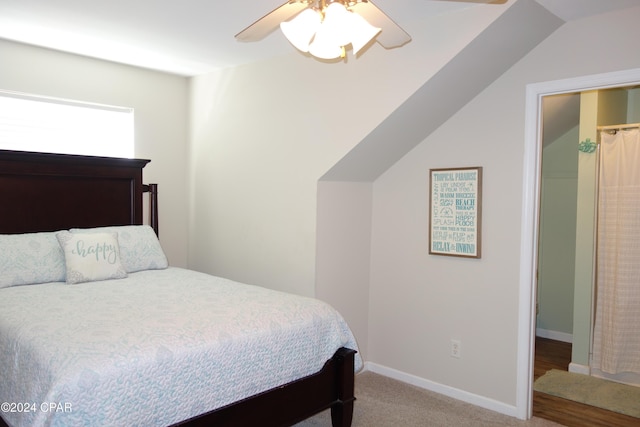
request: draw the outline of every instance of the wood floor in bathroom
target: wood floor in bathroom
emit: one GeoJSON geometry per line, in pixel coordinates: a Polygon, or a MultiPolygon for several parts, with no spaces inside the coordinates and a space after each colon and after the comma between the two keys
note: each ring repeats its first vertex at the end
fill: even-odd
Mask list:
{"type": "MultiPolygon", "coordinates": [[[[548,419],[560,424],[571,427],[640,427],[640,419],[586,405],[534,391],[533,404],[533,415],[542,418],[548,419]]],[[[534,374],[535,379],[551,369],[567,370],[571,357],[571,344],[538,337],[536,339],[534,374]]]]}

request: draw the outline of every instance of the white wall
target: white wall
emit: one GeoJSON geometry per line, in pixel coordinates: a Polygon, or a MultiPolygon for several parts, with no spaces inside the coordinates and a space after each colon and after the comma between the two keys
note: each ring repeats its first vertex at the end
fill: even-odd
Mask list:
{"type": "Polygon", "coordinates": [[[640,29],[636,24],[640,16],[640,8],[572,22],[563,26],[392,168],[374,184],[372,260],[369,315],[368,360],[440,385],[460,390],[461,398],[466,393],[483,397],[483,404],[511,414],[517,402],[518,320],[521,233],[522,221],[525,92],[526,84],[640,67],[640,58],[636,55],[620,55],[633,49],[640,35],[640,29]],[[481,260],[428,256],[427,249],[428,170],[433,167],[483,166],[483,255],[481,260]],[[462,342],[462,358],[456,359],[448,355],[452,337],[462,342]],[[591,33],[584,28],[599,28],[591,33]]]}
{"type": "Polygon", "coordinates": [[[76,100],[135,108],[135,157],[152,159],[143,172],[145,183],[159,183],[159,195],[160,240],[171,264],[177,266],[187,266],[187,205],[186,182],[187,112],[188,82],[186,78],[34,47],[0,39],[0,89],[76,100]]]}
{"type": "Polygon", "coordinates": [[[361,356],[366,360],[368,344],[370,265],[372,198],[373,184],[368,182],[342,182],[320,181],[318,187],[316,289],[315,297],[330,302],[334,308],[346,316],[350,327],[356,337],[361,356]]]}
{"type": "MultiPolygon", "coordinates": [[[[189,263],[192,268],[241,281],[306,295],[314,295],[316,275],[316,219],[318,179],[428,79],[502,12],[504,8],[486,8],[479,13],[466,10],[427,21],[408,23],[406,30],[419,37],[400,49],[386,50],[375,44],[357,59],[350,56],[342,63],[323,63],[294,51],[283,57],[192,78],[190,169],[191,210],[189,263]],[[455,36],[443,41],[441,34],[447,27],[456,29],[455,36]]],[[[330,292],[324,294],[331,303],[340,297],[330,292]]],[[[282,37],[278,32],[269,37],[282,37]]],[[[360,311],[353,319],[364,315],[360,311]]],[[[366,329],[355,333],[366,334],[366,329]]]]}

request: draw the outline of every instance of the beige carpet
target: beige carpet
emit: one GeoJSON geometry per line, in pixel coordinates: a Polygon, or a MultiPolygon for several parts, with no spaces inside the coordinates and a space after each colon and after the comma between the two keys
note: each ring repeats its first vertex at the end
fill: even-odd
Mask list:
{"type": "Polygon", "coordinates": [[[593,406],[640,418],[640,387],[636,387],[605,380],[586,375],[573,373],[554,369],[549,371],[535,381],[534,390],[593,406]]]}
{"type": "MultiPolygon", "coordinates": [[[[355,384],[357,400],[355,404],[353,427],[434,427],[445,426],[468,427],[496,427],[503,426],[548,427],[560,425],[550,421],[537,418],[524,421],[469,404],[370,372],[364,372],[357,375],[355,384]]],[[[331,427],[329,410],[294,426],[298,427],[331,427]]]]}

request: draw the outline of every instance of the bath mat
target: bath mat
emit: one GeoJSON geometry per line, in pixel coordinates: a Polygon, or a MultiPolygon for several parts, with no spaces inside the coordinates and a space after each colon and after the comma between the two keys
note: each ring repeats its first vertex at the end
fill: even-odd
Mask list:
{"type": "Polygon", "coordinates": [[[640,418],[640,387],[631,386],[601,379],[591,376],[552,369],[536,380],[533,390],[578,402],[635,417],[640,418]]]}

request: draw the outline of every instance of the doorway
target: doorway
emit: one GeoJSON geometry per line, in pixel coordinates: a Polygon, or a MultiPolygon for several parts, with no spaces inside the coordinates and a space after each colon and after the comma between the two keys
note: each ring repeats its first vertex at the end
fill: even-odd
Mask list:
{"type": "Polygon", "coordinates": [[[640,83],[640,68],[624,71],[528,85],[526,96],[525,139],[523,173],[523,191],[522,230],[520,268],[519,336],[518,355],[518,415],[525,420],[532,417],[533,366],[534,362],[536,315],[536,297],[537,287],[536,282],[539,222],[542,142],[542,111],[541,104],[544,96],[637,85],[640,83]]]}

